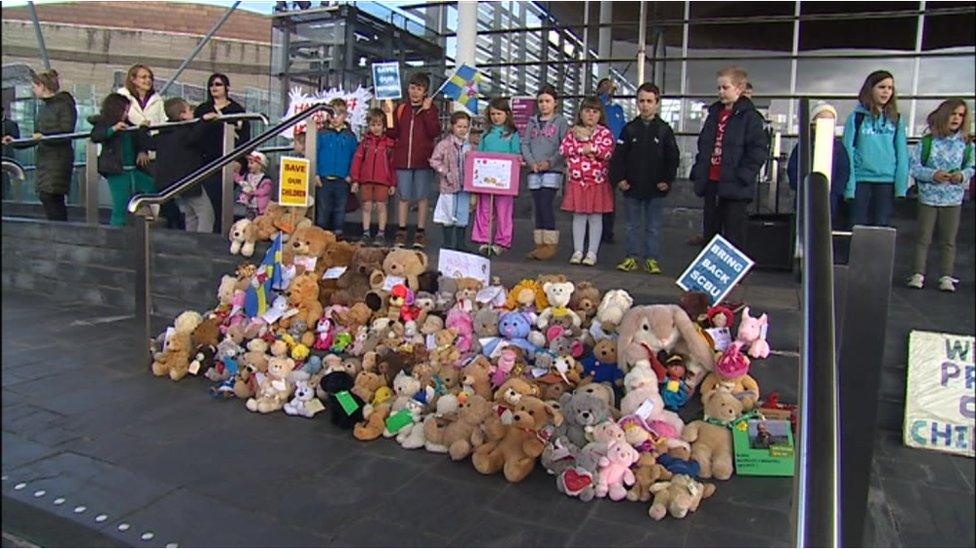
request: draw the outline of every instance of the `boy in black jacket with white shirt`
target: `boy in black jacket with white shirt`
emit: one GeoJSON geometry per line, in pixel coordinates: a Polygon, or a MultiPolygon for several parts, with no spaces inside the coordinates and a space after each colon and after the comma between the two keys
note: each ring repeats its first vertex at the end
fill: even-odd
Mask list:
{"type": "Polygon", "coordinates": [[[660,89],[652,83],[644,83],[636,90],[639,116],[625,126],[618,139],[610,164],[611,182],[616,184],[623,192],[626,212],[626,237],[627,257],[616,266],[620,271],[631,272],[640,269],[641,240],[644,244],[644,269],[651,274],[661,274],[658,260],[660,253],[659,234],[662,221],[662,200],[668,193],[675,179],[679,160],[678,147],[671,127],[657,116],[660,99],[660,89]],[[644,231],[639,230],[643,221],[644,231]]]}

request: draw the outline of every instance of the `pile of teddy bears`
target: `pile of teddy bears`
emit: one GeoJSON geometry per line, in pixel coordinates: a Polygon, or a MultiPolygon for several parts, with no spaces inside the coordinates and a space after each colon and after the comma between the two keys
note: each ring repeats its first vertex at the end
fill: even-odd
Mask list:
{"type": "MultiPolygon", "coordinates": [[[[151,343],[153,374],[179,380],[189,375],[207,378],[212,397],[241,400],[248,411],[314,418],[320,411],[361,442],[389,437],[405,448],[448,454],[452,460],[468,460],[482,475],[501,473],[510,483],[524,480],[540,461],[560,493],[586,501],[597,498],[651,502],[650,517],[683,517],[716,490],[699,479],[729,479],[734,470],[730,424],[758,405],[759,386],[749,374],[750,359],[768,356],[766,314],[757,318],[742,310],[735,339],[730,335],[737,316],[725,306],[709,307],[704,294],[685,294],[680,304],[636,305],[624,289],[602,291],[587,281],[571,282],[561,275],[543,275],[504,288],[496,277],[487,287],[474,278],[447,278],[428,268],[428,257],[421,251],[365,247],[337,241],[333,234],[305,223],[291,222],[262,226],[261,240],[282,236],[279,288],[264,296],[261,314],[248,315],[247,294],[267,284],[269,267],[245,264],[219,282],[217,307],[203,314],[187,311],[151,343]],[[697,392],[701,394],[705,418],[685,424],[676,412],[697,392]]],[[[254,226],[244,243],[233,233],[231,251],[253,253],[254,226]]]]}

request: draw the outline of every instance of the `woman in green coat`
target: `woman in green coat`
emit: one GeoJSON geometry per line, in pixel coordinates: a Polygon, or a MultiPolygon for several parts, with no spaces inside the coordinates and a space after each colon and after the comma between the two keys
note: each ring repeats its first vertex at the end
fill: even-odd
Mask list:
{"type": "Polygon", "coordinates": [[[93,125],[91,133],[92,142],[101,144],[101,151],[98,158],[98,172],[107,179],[112,199],[112,212],[110,222],[111,226],[124,226],[128,217],[127,205],[130,199],[135,193],[152,193],[156,192],[152,177],[136,167],[148,164],[149,141],[146,128],[142,127],[134,130],[128,118],[131,103],[128,98],[117,93],[111,93],[103,101],[99,115],[88,119],[93,125]]]}

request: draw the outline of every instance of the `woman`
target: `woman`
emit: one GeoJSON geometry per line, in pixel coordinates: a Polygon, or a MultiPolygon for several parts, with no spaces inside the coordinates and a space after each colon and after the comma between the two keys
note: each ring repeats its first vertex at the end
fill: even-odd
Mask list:
{"type": "MultiPolygon", "coordinates": [[[[236,114],[246,112],[244,107],[229,97],[229,79],[225,74],[215,73],[209,77],[207,85],[207,100],[196,108],[194,112],[194,117],[199,118],[208,113],[212,112],[221,115],[236,114]]],[[[206,132],[201,140],[205,165],[223,155],[223,124],[215,124],[206,128],[206,132]]],[[[213,206],[215,223],[214,232],[220,235],[222,210],[221,195],[221,173],[217,172],[207,180],[204,186],[213,206]]],[[[250,139],[249,126],[244,120],[235,122],[236,130],[235,147],[250,139]]]]}
{"type": "MultiPolygon", "coordinates": [[[[42,142],[37,145],[36,160],[36,181],[39,198],[44,208],[47,219],[57,221],[67,221],[67,213],[65,197],[69,191],[74,157],[71,139],[52,142],[42,142]]],[[[32,73],[32,91],[41,102],[36,115],[34,140],[46,135],[70,133],[74,131],[77,118],[74,98],[67,92],[60,90],[57,72],[53,69],[40,73],[32,73]]],[[[4,141],[11,141],[5,136],[4,141]]]]}
{"type": "Polygon", "coordinates": [[[150,68],[141,64],[135,64],[127,71],[125,85],[116,92],[130,100],[131,104],[128,113],[128,121],[134,125],[146,125],[166,123],[167,119],[165,112],[163,98],[154,90],[154,75],[150,68]]]}

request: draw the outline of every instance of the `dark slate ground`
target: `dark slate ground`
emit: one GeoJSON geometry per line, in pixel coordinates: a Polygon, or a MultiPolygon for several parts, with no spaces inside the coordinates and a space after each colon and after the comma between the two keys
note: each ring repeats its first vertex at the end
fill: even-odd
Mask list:
{"type": "MultiPolygon", "coordinates": [[[[390,441],[358,442],[324,421],[250,414],[239,401],[215,402],[207,396],[203,380],[189,379],[178,384],[153,378],[134,355],[134,321],[118,309],[51,300],[35,294],[3,290],[3,325],[3,531],[41,545],[320,546],[352,545],[657,546],[780,546],[790,544],[792,480],[743,477],[719,484],[717,494],[688,519],[655,522],[646,517],[647,504],[601,501],[585,504],[557,494],[552,478],[539,468],[522,484],[510,485],[500,477],[482,477],[466,462],[457,465],[442,455],[403,450],[390,441]]],[[[974,546],[974,460],[904,448],[897,431],[881,431],[876,438],[866,543],[875,546],[974,546]]],[[[903,397],[908,328],[974,333],[972,223],[960,245],[961,292],[953,296],[930,290],[915,293],[896,285],[889,314],[882,396],[903,397]]],[[[777,354],[753,370],[764,391],[778,389],[785,400],[795,399],[800,320],[798,286],[791,274],[755,272],[748,280],[742,297],[774,319],[769,339],[777,354]]],[[[602,288],[626,287],[641,303],[671,301],[679,294],[672,280],[696,253],[683,244],[687,231],[667,230],[665,271],[671,278],[613,272],[620,247],[606,247],[597,270],[551,262],[547,267],[521,261],[522,247],[495,262],[506,283],[547,270],[561,269],[573,279],[591,278],[602,288]]],[[[898,263],[904,266],[907,246],[900,237],[898,263]]],[[[904,268],[895,268],[900,283],[904,268]]]]}

